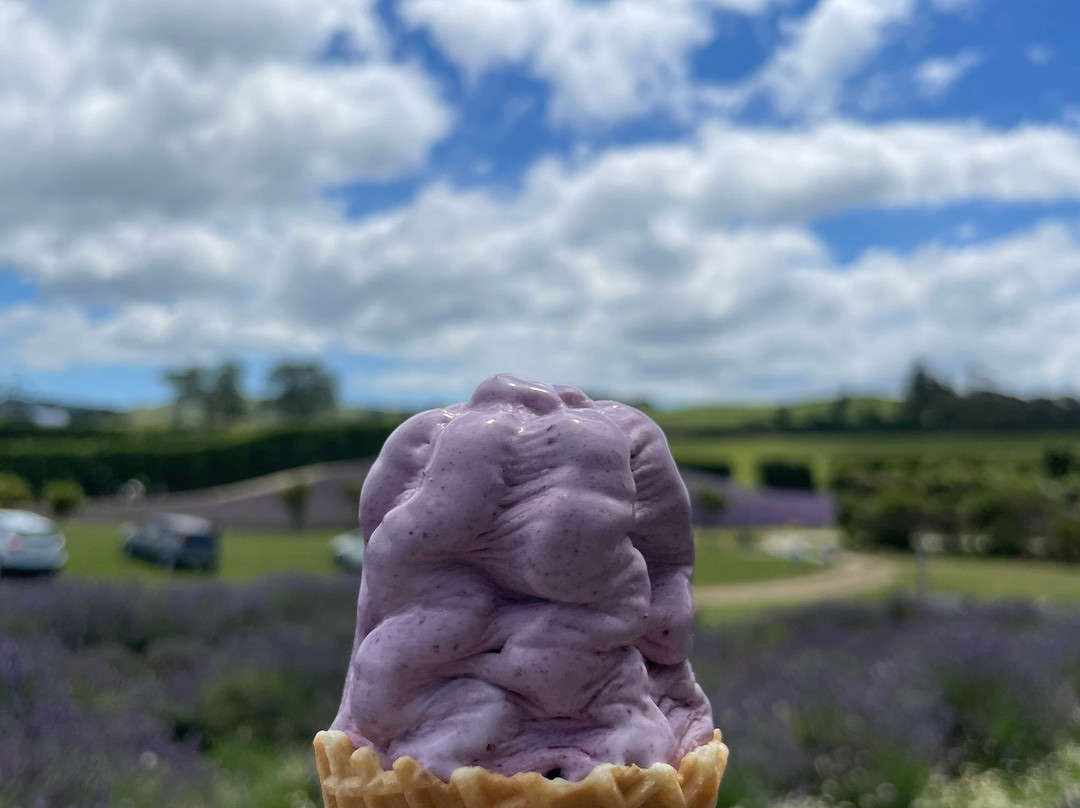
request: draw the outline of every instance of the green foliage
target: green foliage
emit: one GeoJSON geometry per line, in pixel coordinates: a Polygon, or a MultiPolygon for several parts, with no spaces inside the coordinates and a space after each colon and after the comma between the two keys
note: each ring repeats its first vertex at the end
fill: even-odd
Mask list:
{"type": "Polygon", "coordinates": [[[348,501],[354,503],[359,501],[362,491],[362,482],[358,481],[350,481],[341,484],[341,493],[343,498],[348,501]]]}
{"type": "Polygon", "coordinates": [[[287,418],[301,418],[315,416],[332,410],[337,407],[336,379],[318,363],[295,364],[281,363],[271,372],[268,383],[270,395],[270,404],[278,413],[287,418]]]}
{"type": "Polygon", "coordinates": [[[681,464],[684,468],[689,469],[707,472],[722,477],[729,477],[733,474],[731,464],[721,459],[711,459],[706,461],[681,464]]]}
{"type": "Polygon", "coordinates": [[[88,495],[111,494],[126,480],[134,478],[147,479],[149,488],[181,491],[234,482],[314,463],[375,456],[400,419],[390,418],[375,421],[230,433],[206,433],[194,434],[179,432],[107,434],[76,438],[62,437],[0,441],[0,471],[22,476],[34,487],[42,487],[50,479],[78,480],[88,495]]]}
{"type": "Polygon", "coordinates": [[[1017,556],[1033,552],[1028,542],[1036,537],[1049,535],[1057,516],[1055,503],[1047,496],[1036,491],[1007,487],[993,487],[974,492],[961,503],[962,519],[969,529],[984,533],[989,540],[986,550],[989,554],[1017,556]]]}
{"type": "Polygon", "coordinates": [[[1052,556],[1058,560],[1063,561],[1080,562],[1080,518],[1069,516],[1062,518],[1057,524],[1055,532],[1055,539],[1051,551],[1052,556]]]}
{"type": "Polygon", "coordinates": [[[697,498],[702,507],[710,514],[719,514],[727,507],[727,499],[720,493],[712,489],[706,488],[701,488],[696,492],[697,498]]]}
{"type": "Polygon", "coordinates": [[[76,480],[51,480],[44,485],[44,498],[48,503],[53,514],[58,518],[63,518],[78,508],[86,498],[82,487],[76,480]]]}
{"type": "Polygon", "coordinates": [[[836,469],[831,485],[838,500],[840,524],[868,544],[905,548],[916,529],[940,534],[948,551],[974,551],[991,555],[1045,557],[1068,561],[1080,557],[1080,503],[1072,477],[1048,481],[1039,476],[1038,466],[1011,460],[989,460],[985,458],[958,458],[950,460],[895,458],[845,462],[836,469]]]}
{"type": "Polygon", "coordinates": [[[900,490],[885,490],[866,499],[851,510],[850,528],[864,545],[910,550],[912,538],[922,523],[924,513],[920,499],[911,493],[900,490]]]}
{"type": "Polygon", "coordinates": [[[281,501],[289,511],[296,529],[302,528],[305,520],[309,493],[309,486],[303,481],[299,479],[280,491],[279,496],[281,501]]]}
{"type": "Polygon", "coordinates": [[[759,467],[760,483],[768,487],[813,490],[815,486],[811,468],[806,465],[773,460],[762,462],[759,467]]]}
{"type": "Polygon", "coordinates": [[[215,377],[206,394],[205,407],[207,420],[211,425],[232,422],[243,416],[248,406],[241,391],[242,368],[237,363],[230,362],[224,364],[217,369],[215,377]]]}
{"type": "Polygon", "coordinates": [[[1068,475],[1071,471],[1080,467],[1074,455],[1068,448],[1062,447],[1045,449],[1043,457],[1043,466],[1047,476],[1053,478],[1060,478],[1068,475]]]}
{"type": "Polygon", "coordinates": [[[983,676],[969,669],[943,672],[942,691],[944,700],[952,712],[956,735],[962,739],[964,760],[981,768],[1004,768],[1012,761],[1033,764],[1053,751],[1055,738],[1066,738],[1074,726],[1071,716],[1057,715],[1058,726],[1045,726],[1048,714],[1034,714],[1026,694],[1018,691],[1012,682],[991,675],[983,676]]]}
{"type": "Polygon", "coordinates": [[[290,676],[282,670],[264,670],[252,667],[227,674],[213,682],[205,694],[189,728],[201,736],[204,747],[211,747],[239,739],[257,738],[262,743],[282,745],[310,740],[311,706],[316,699],[308,683],[298,676],[290,676]]]}
{"type": "Polygon", "coordinates": [[[246,402],[241,392],[242,367],[234,362],[227,362],[216,368],[209,369],[195,366],[165,374],[164,379],[174,390],[173,413],[173,428],[179,428],[194,420],[206,427],[215,427],[234,421],[243,415],[246,409],[246,402]]]}
{"type": "Polygon", "coordinates": [[[33,498],[32,490],[27,480],[20,476],[8,473],[0,473],[0,508],[10,508],[29,501],[33,498]]]}

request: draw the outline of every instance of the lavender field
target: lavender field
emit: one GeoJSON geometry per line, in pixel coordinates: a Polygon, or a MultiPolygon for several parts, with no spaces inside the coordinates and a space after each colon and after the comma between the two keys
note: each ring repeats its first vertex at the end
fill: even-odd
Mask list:
{"type": "MultiPolygon", "coordinates": [[[[0,587],[0,806],[8,808],[244,806],[294,808],[319,804],[309,740],[334,715],[352,637],[356,579],[281,578],[248,585],[209,585],[157,588],[69,581],[3,581],[0,587]]],[[[748,808],[778,804],[836,805],[863,808],[972,804],[957,800],[973,777],[994,777],[1003,789],[1041,777],[1055,754],[1074,754],[1080,734],[1080,615],[1021,605],[921,605],[896,600],[872,604],[835,604],[762,617],[698,634],[694,663],[733,753],[718,804],[748,808]],[[930,804],[928,794],[949,795],[930,804]]],[[[1072,808],[1064,785],[1048,795],[1045,808],[1072,808]]]]}

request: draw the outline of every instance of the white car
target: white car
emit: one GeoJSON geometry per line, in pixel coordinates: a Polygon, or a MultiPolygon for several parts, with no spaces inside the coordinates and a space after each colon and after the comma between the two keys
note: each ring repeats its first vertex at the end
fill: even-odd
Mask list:
{"type": "Polygon", "coordinates": [[[55,571],[64,566],[68,558],[65,548],[66,541],[57,524],[48,518],[27,511],[0,509],[0,572],[7,570],[32,571],[55,571]]]}
{"type": "Polygon", "coordinates": [[[364,547],[364,542],[362,531],[358,528],[350,532],[336,536],[330,541],[330,549],[334,562],[339,566],[345,569],[358,572],[362,570],[364,547]]]}

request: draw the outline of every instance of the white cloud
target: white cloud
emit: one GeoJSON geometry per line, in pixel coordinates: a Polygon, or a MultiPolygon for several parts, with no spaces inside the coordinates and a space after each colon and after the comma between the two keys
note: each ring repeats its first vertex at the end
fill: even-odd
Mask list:
{"type": "Polygon", "coordinates": [[[977,51],[966,49],[950,57],[935,57],[924,60],[917,66],[915,74],[916,81],[923,95],[932,98],[937,98],[943,95],[967,74],[982,63],[983,58],[977,51]]]}
{"type": "Polygon", "coordinates": [[[0,1],[0,76],[0,143],[5,144],[0,166],[0,230],[46,223],[88,227],[150,212],[166,216],[203,214],[212,209],[289,204],[316,199],[321,184],[356,179],[386,179],[421,166],[433,144],[447,132],[451,118],[430,81],[416,69],[381,61],[376,27],[365,0],[245,0],[241,2],[104,0],[96,3],[0,1]],[[356,49],[370,55],[365,61],[330,67],[312,61],[333,34],[349,30],[356,49]]]}
{"type": "Polygon", "coordinates": [[[523,66],[533,75],[549,82],[554,93],[550,113],[555,121],[577,125],[608,124],[661,109],[678,114],[685,113],[692,98],[686,63],[691,50],[708,42],[714,34],[710,13],[720,7],[750,15],[760,13],[775,0],[611,0],[602,4],[580,0],[458,0],[451,4],[440,0],[403,0],[399,12],[410,25],[427,28],[441,49],[474,79],[488,69],[510,64],[523,66]]]}
{"type": "Polygon", "coordinates": [[[789,40],[777,50],[753,84],[769,93],[777,110],[786,116],[804,115],[820,118],[831,114],[839,104],[845,83],[859,73],[886,43],[893,29],[911,20],[917,8],[917,0],[821,0],[806,16],[791,28],[789,40]]]}
{"type": "MultiPolygon", "coordinates": [[[[40,289],[39,300],[0,308],[0,356],[42,369],[78,364],[207,362],[235,355],[343,350],[420,361],[428,370],[381,378],[379,384],[461,391],[492,371],[512,370],[622,394],[676,397],[778,395],[891,384],[913,355],[925,350],[955,362],[979,361],[1004,382],[1064,384],[1080,370],[1080,344],[1070,336],[1080,307],[1080,238],[1071,224],[1051,221],[1009,238],[900,252],[872,251],[841,267],[810,225],[823,217],[855,210],[931,207],[973,201],[1045,203],[1080,199],[1080,134],[1067,126],[1029,126],[1003,131],[972,124],[823,122],[793,130],[708,123],[683,143],[622,148],[537,163],[514,196],[433,184],[407,205],[351,223],[318,195],[325,183],[396,177],[420,165],[453,116],[419,67],[395,64],[367,0],[101,1],[97,4],[0,0],[0,143],[0,261],[40,289]],[[362,62],[317,65],[311,57],[344,28],[362,62]]],[[[687,100],[686,55],[710,33],[708,11],[717,5],[757,14],[769,0],[615,0],[601,5],[554,0],[465,0],[453,6],[415,0],[402,7],[414,24],[427,26],[452,58],[476,75],[508,60],[553,83],[554,114],[579,124],[611,122],[661,107],[677,111],[687,100]]],[[[790,114],[823,115],[836,108],[841,91],[911,12],[911,0],[822,0],[764,69],[762,83],[790,114]]]]}
{"type": "Polygon", "coordinates": [[[1041,66],[1047,65],[1053,59],[1054,55],[1053,49],[1043,43],[1036,43],[1028,47],[1025,54],[1031,63],[1041,66]]]}
{"type": "Polygon", "coordinates": [[[491,371],[512,370],[622,394],[678,397],[791,395],[850,386],[887,387],[921,350],[955,361],[979,360],[1005,383],[1057,382],[1079,369],[1080,347],[1064,326],[1079,308],[1080,240],[1074,228],[1053,221],[1011,238],[954,247],[868,252],[848,267],[839,266],[806,223],[825,214],[876,207],[919,206],[974,200],[1080,200],[1080,137],[1050,126],[1001,132],[971,127],[828,125],[801,132],[710,127],[692,145],[621,149],[576,167],[549,161],[531,171],[519,196],[510,199],[437,185],[401,209],[349,224],[332,215],[288,214],[246,226],[142,222],[71,241],[38,235],[19,244],[21,266],[49,290],[49,301],[0,311],[0,343],[7,353],[37,366],[63,367],[73,363],[206,361],[246,351],[317,351],[330,348],[423,361],[437,370],[383,378],[382,387],[414,384],[457,393],[491,371]],[[111,317],[90,319],[77,303],[103,292],[118,308],[111,317]],[[167,270],[184,291],[153,286],[167,270]],[[243,289],[218,284],[224,276],[243,289]]]}

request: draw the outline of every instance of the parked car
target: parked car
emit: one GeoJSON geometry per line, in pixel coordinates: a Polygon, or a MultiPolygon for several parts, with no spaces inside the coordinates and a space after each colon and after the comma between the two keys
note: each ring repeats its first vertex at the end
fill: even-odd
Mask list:
{"type": "Polygon", "coordinates": [[[122,551],[130,557],[139,558],[171,568],[193,568],[209,570],[217,569],[219,556],[220,534],[213,522],[202,518],[188,515],[163,513],[153,515],[138,525],[127,530],[122,543],[122,551]]]}
{"type": "Polygon", "coordinates": [[[6,569],[25,571],[56,571],[66,564],[68,557],[65,547],[66,541],[57,524],[50,519],[28,511],[0,509],[0,572],[6,569]]]}
{"type": "Polygon", "coordinates": [[[364,550],[364,541],[361,529],[357,528],[353,531],[335,536],[330,542],[331,553],[334,561],[338,566],[346,570],[358,572],[362,570],[364,550]]]}

